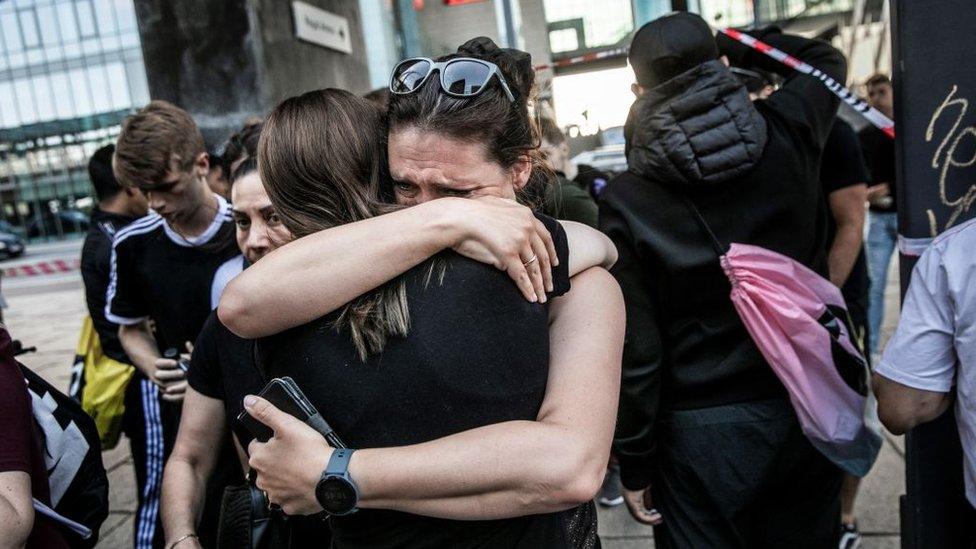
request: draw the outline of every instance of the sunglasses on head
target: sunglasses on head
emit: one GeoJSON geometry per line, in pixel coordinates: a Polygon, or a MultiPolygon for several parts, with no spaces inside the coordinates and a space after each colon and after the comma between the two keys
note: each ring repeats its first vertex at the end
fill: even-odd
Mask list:
{"type": "Polygon", "coordinates": [[[510,102],[514,102],[515,98],[497,65],[478,59],[466,57],[455,58],[444,62],[436,62],[428,58],[419,57],[401,61],[393,70],[389,89],[393,94],[404,95],[417,91],[432,73],[438,71],[441,89],[447,94],[456,97],[473,97],[480,94],[493,76],[497,77],[510,102]]]}

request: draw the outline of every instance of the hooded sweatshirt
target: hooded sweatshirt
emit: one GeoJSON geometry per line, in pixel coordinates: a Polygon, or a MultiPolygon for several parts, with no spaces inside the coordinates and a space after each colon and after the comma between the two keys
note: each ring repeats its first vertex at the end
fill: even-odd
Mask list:
{"type": "MultiPolygon", "coordinates": [[[[662,411],[692,409],[786,397],[786,392],[740,322],[729,296],[731,288],[708,237],[692,215],[689,202],[694,203],[720,241],[758,245],[793,258],[826,275],[826,206],[818,183],[820,156],[840,101],[817,80],[795,72],[720,35],[719,49],[739,66],[754,66],[783,74],[787,82],[766,101],[750,102],[746,91],[719,59],[703,63],[645,92],[633,105],[625,130],[629,171],[610,181],[600,207],[600,227],[616,244],[620,257],[613,270],[626,298],[627,320],[620,407],[614,449],[620,461],[623,485],[632,490],[649,486],[657,423],[662,411]]],[[[843,55],[828,44],[768,29],[759,37],[843,82],[847,67],[843,55]]]]}

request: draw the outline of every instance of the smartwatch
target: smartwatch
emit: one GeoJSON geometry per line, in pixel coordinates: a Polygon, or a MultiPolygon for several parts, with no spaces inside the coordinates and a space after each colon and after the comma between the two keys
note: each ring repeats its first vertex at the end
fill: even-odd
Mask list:
{"type": "Polygon", "coordinates": [[[356,512],[359,497],[358,490],[348,473],[349,463],[354,450],[346,448],[337,448],[333,452],[326,468],[316,486],[315,493],[317,501],[330,516],[343,516],[356,512]]]}

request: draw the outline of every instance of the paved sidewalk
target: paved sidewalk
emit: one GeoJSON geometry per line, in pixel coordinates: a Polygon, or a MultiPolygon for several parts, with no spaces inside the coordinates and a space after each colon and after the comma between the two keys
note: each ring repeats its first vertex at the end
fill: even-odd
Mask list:
{"type": "MultiPolygon", "coordinates": [[[[10,308],[4,311],[7,325],[13,337],[38,348],[38,352],[23,356],[22,361],[59,388],[66,389],[69,381],[69,371],[81,322],[86,312],[80,278],[76,276],[68,279],[60,278],[57,285],[26,289],[8,297],[10,308]]],[[[857,511],[864,538],[864,549],[899,547],[898,497],[905,492],[904,471],[904,447],[901,437],[888,436],[874,470],[865,478],[857,504],[857,511]]],[[[109,517],[102,528],[99,549],[131,547],[133,519],[136,502],[134,473],[126,442],[124,438],[118,447],[104,453],[105,466],[109,473],[111,502],[109,517]]],[[[623,506],[612,509],[601,509],[599,515],[601,536],[607,549],[653,548],[652,530],[631,520],[623,506]]],[[[889,337],[897,317],[898,301],[897,271],[893,269],[887,293],[888,310],[882,335],[882,342],[889,337]]]]}

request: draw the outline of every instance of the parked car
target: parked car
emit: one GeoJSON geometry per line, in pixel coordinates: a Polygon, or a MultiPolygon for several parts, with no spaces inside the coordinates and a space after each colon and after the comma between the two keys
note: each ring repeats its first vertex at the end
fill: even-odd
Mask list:
{"type": "Polygon", "coordinates": [[[24,226],[15,225],[9,222],[4,220],[0,220],[0,233],[8,233],[16,235],[20,237],[24,237],[26,233],[24,226]]]}
{"type": "Polygon", "coordinates": [[[623,126],[616,126],[608,128],[602,130],[599,135],[601,146],[620,145],[625,145],[625,135],[623,126]]]}
{"type": "Polygon", "coordinates": [[[80,211],[67,209],[53,213],[48,212],[30,217],[26,224],[28,237],[46,236],[55,236],[62,234],[78,233],[87,231],[89,224],[89,216],[80,211]],[[59,234],[58,225],[61,229],[59,234]]]}
{"type": "Polygon", "coordinates": [[[624,153],[625,148],[623,144],[598,147],[593,150],[583,152],[572,158],[572,161],[578,165],[585,164],[593,167],[607,173],[612,176],[626,171],[628,167],[626,157],[624,153]]]}
{"type": "Polygon", "coordinates": [[[0,258],[7,259],[17,257],[23,254],[25,250],[25,246],[24,242],[20,236],[16,234],[7,232],[0,232],[0,258]]]}

